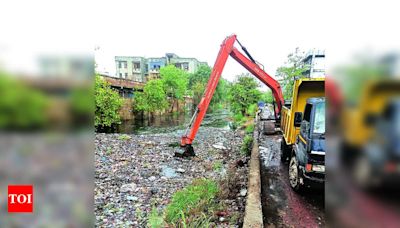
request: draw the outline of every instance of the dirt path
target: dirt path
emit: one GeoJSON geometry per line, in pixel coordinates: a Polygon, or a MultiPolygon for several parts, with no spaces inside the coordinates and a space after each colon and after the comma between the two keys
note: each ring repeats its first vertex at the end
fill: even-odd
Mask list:
{"type": "Polygon", "coordinates": [[[262,199],[264,219],[264,227],[325,227],[325,222],[324,201],[325,197],[323,191],[314,190],[307,193],[299,194],[292,190],[288,182],[288,165],[280,163],[280,145],[281,135],[276,135],[270,136],[264,135],[260,135],[260,151],[261,161],[262,183],[262,199]]]}

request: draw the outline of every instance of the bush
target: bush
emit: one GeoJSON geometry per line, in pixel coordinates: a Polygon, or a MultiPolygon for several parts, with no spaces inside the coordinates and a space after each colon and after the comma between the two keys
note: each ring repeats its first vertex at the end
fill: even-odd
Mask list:
{"type": "Polygon", "coordinates": [[[246,133],[248,134],[252,134],[254,131],[254,124],[251,124],[247,126],[245,130],[246,133]]]}
{"type": "Polygon", "coordinates": [[[161,80],[155,79],[157,80],[151,80],[144,85],[143,93],[137,93],[137,94],[134,100],[134,106],[136,110],[149,112],[151,113],[157,111],[162,111],[166,108],[168,107],[167,95],[166,94],[163,87],[163,83],[161,80]]]}
{"type": "Polygon", "coordinates": [[[220,161],[215,161],[213,164],[213,170],[217,172],[220,172],[222,170],[223,166],[222,162],[220,161]]]}
{"type": "Polygon", "coordinates": [[[257,89],[259,85],[255,79],[249,75],[239,75],[235,81],[230,88],[229,93],[229,98],[231,110],[235,113],[240,113],[245,116],[247,110],[252,104],[256,104],[261,98],[261,92],[257,89]]]}
{"type": "Polygon", "coordinates": [[[249,135],[246,135],[244,139],[243,138],[243,142],[241,148],[241,154],[243,155],[250,156],[251,154],[252,147],[253,141],[253,137],[249,135]]]}
{"type": "Polygon", "coordinates": [[[234,118],[234,121],[239,123],[240,122],[244,119],[244,116],[240,113],[236,114],[235,114],[233,118],[234,118]]]}
{"type": "Polygon", "coordinates": [[[122,135],[121,135],[117,138],[120,140],[126,141],[127,140],[131,139],[131,136],[124,134],[122,135]]]}
{"type": "Polygon", "coordinates": [[[17,80],[6,73],[0,72],[0,129],[12,129],[25,130],[44,127],[47,123],[46,111],[49,104],[49,99],[42,92],[32,88],[17,80]]]}
{"type": "Polygon", "coordinates": [[[148,227],[155,228],[159,228],[164,227],[164,221],[162,215],[159,214],[156,207],[153,207],[149,217],[148,223],[148,227]]]}
{"type": "Polygon", "coordinates": [[[112,89],[107,82],[98,75],[96,75],[95,80],[95,127],[110,127],[115,124],[119,124],[120,122],[119,110],[123,103],[123,99],[119,96],[118,92],[112,89]]]}
{"type": "Polygon", "coordinates": [[[173,195],[171,203],[167,207],[165,213],[165,222],[173,224],[177,224],[180,222],[185,222],[186,218],[193,216],[192,210],[195,210],[200,213],[205,212],[210,208],[210,205],[218,192],[218,186],[216,182],[211,180],[203,179],[196,179],[193,183],[182,190],[178,191],[173,195]]]}
{"type": "Polygon", "coordinates": [[[248,116],[255,117],[255,115],[257,111],[257,106],[256,104],[252,104],[248,106],[246,110],[246,113],[248,116]]]}

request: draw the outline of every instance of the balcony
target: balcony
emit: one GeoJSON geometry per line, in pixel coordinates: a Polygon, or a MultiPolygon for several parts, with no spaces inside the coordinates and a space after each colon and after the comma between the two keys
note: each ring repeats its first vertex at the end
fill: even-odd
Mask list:
{"type": "Polygon", "coordinates": [[[132,73],[141,73],[141,69],[139,68],[133,68],[132,73]]]}

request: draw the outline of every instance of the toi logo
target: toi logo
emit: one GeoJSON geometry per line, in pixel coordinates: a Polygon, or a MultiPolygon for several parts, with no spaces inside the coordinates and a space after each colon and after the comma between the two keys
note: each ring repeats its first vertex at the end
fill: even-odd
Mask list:
{"type": "Polygon", "coordinates": [[[9,185],[8,188],[8,212],[33,212],[33,186],[31,185],[9,185]]]}

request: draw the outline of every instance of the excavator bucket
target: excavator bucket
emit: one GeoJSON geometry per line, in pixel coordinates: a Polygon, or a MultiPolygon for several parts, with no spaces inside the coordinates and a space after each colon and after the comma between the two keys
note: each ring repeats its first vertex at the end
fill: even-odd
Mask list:
{"type": "Polygon", "coordinates": [[[185,149],[183,151],[175,152],[175,157],[192,157],[196,156],[194,152],[194,150],[191,144],[188,144],[182,147],[185,149]]]}
{"type": "Polygon", "coordinates": [[[275,128],[275,121],[271,120],[267,120],[269,121],[263,121],[262,126],[262,132],[267,135],[271,135],[276,133],[275,128]]]}

